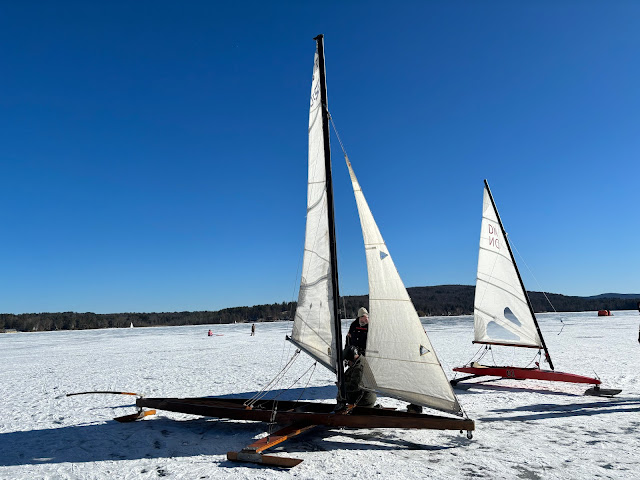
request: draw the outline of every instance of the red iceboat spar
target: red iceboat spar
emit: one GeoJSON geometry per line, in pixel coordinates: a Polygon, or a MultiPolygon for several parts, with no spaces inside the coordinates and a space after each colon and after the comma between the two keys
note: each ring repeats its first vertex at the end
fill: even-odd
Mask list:
{"type": "Polygon", "coordinates": [[[466,373],[471,375],[451,380],[452,385],[469,379],[488,376],[519,380],[532,379],[559,382],[591,384],[595,385],[584,393],[592,395],[608,396],[620,393],[619,389],[600,389],[600,379],[579,375],[555,371],[552,361],[516,263],[505,231],[487,181],[485,179],[484,186],[483,208],[474,307],[474,343],[489,345],[529,348],[537,348],[550,366],[550,370],[540,369],[538,362],[533,368],[509,366],[486,366],[474,361],[467,365],[452,369],[456,372],[466,373]]]}
{"type": "Polygon", "coordinates": [[[532,379],[561,382],[576,383],[583,383],[596,385],[600,385],[601,381],[595,378],[551,370],[545,370],[538,368],[525,368],[509,366],[486,366],[475,363],[471,366],[454,368],[453,371],[471,374],[473,377],[466,377],[450,382],[455,385],[463,379],[474,378],[485,376],[495,376],[507,379],[514,379],[519,380],[532,379]]]}
{"type": "Polygon", "coordinates": [[[468,376],[451,380],[450,383],[454,386],[462,381],[487,376],[495,376],[504,379],[523,380],[532,379],[556,382],[579,383],[593,384],[594,386],[585,391],[585,395],[600,396],[614,396],[622,391],[619,389],[604,389],[600,387],[601,381],[595,378],[552,370],[544,370],[537,367],[530,368],[507,366],[485,366],[474,362],[471,366],[457,367],[453,371],[471,374],[468,376]]]}

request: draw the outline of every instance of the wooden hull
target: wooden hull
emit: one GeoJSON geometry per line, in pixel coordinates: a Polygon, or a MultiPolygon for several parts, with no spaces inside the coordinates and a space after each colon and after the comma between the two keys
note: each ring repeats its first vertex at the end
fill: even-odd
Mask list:
{"type": "Polygon", "coordinates": [[[507,366],[495,366],[491,367],[483,366],[470,366],[466,367],[458,367],[453,369],[453,371],[467,373],[476,376],[495,376],[507,379],[532,379],[561,382],[576,383],[582,383],[598,385],[602,382],[598,379],[574,374],[536,368],[523,368],[507,366]]]}
{"type": "MultiPolygon", "coordinates": [[[[469,432],[475,429],[474,420],[416,413],[377,408],[356,407],[346,414],[335,411],[336,405],[329,403],[282,401],[278,401],[275,421],[280,424],[321,425],[331,427],[368,428],[394,428],[450,430],[465,430],[469,432]]],[[[272,421],[274,402],[270,400],[260,401],[252,408],[248,408],[243,405],[249,399],[237,399],[214,397],[202,397],[198,398],[138,398],[135,404],[139,407],[212,417],[268,422],[272,421]]]]}

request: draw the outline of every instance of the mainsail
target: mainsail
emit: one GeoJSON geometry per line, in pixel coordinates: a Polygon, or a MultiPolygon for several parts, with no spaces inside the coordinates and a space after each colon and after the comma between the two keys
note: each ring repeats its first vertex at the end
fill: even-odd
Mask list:
{"type": "Polygon", "coordinates": [[[364,240],[368,270],[370,315],[365,362],[364,387],[412,403],[456,414],[461,414],[461,408],[419,318],[412,302],[398,273],[370,210],[348,158],[348,166],[358,209],[364,240]]]}
{"type": "Polygon", "coordinates": [[[474,308],[474,342],[539,348],[543,348],[543,342],[514,260],[497,211],[490,192],[488,184],[485,179],[484,197],[474,308]]]}
{"type": "Polygon", "coordinates": [[[301,282],[291,341],[335,373],[337,362],[337,348],[341,348],[341,336],[335,333],[334,294],[329,229],[327,179],[325,168],[325,135],[322,117],[323,111],[321,98],[320,59],[318,49],[315,51],[314,64],[309,116],[308,181],[306,230],[301,282]]]}

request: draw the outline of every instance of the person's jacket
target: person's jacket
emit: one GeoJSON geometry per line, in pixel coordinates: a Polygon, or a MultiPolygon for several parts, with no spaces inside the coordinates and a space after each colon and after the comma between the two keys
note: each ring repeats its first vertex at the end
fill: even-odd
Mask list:
{"type": "Polygon", "coordinates": [[[358,348],[358,352],[364,353],[366,348],[367,337],[368,331],[368,324],[361,326],[358,318],[351,323],[348,333],[346,337],[346,343],[345,347],[352,345],[358,348]]]}
{"type": "Polygon", "coordinates": [[[377,397],[375,393],[365,390],[360,387],[364,372],[363,357],[359,356],[345,372],[345,386],[347,403],[352,404],[356,404],[362,406],[372,406],[375,404],[377,397]]]}

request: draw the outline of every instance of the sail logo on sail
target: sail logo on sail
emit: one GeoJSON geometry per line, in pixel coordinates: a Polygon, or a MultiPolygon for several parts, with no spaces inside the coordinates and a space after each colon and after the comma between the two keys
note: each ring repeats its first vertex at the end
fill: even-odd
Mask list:
{"type": "Polygon", "coordinates": [[[313,107],[317,99],[319,98],[320,94],[320,87],[319,83],[316,83],[312,92],[310,104],[311,107],[313,107]]]}
{"type": "Polygon", "coordinates": [[[494,226],[492,224],[488,224],[489,236],[489,245],[494,247],[500,250],[500,241],[497,235],[498,235],[498,229],[494,226]]]}

